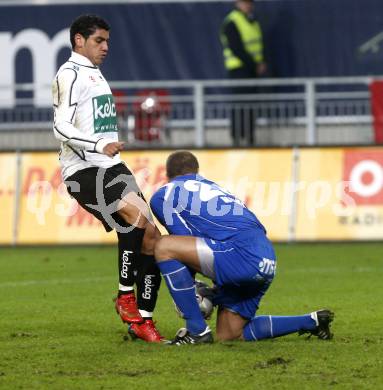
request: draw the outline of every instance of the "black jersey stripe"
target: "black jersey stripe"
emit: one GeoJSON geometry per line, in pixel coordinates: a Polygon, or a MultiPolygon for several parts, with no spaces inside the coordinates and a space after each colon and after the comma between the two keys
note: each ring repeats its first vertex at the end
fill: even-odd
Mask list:
{"type": "MultiPolygon", "coordinates": [[[[71,84],[69,94],[69,107],[75,107],[75,108],[71,117],[71,122],[72,124],[77,108],[77,102],[72,102],[72,96],[74,83],[76,82],[78,76],[76,71],[74,69],[70,68],[63,68],[62,71],[67,70],[71,70],[74,72],[75,76],[71,84]]],[[[54,105],[54,107],[58,107],[60,104],[60,86],[58,78],[60,77],[57,74],[56,79],[58,97],[57,95],[58,106],[54,105]]]]}
{"type": "Polygon", "coordinates": [[[78,151],[69,145],[67,146],[81,159],[85,161],[86,161],[85,154],[83,151],[79,151],[78,151]],[[83,154],[81,156],[80,152],[83,154]]]}
{"type": "Polygon", "coordinates": [[[74,61],[69,61],[71,60],[67,61],[68,62],[73,63],[80,66],[92,69],[98,69],[98,67],[96,66],[92,66],[80,64],[74,61]]]}
{"type": "Polygon", "coordinates": [[[64,132],[60,131],[56,125],[54,125],[54,129],[60,134],[64,137],[68,139],[69,140],[76,140],[84,142],[93,144],[93,145],[97,143],[98,141],[96,142],[92,140],[89,140],[76,137],[68,137],[64,132]]]}
{"type": "Polygon", "coordinates": [[[72,95],[74,83],[76,82],[78,75],[76,71],[74,69],[70,68],[65,68],[62,70],[72,70],[75,74],[75,76],[72,82],[70,87],[69,98],[69,105],[70,107],[78,105],[77,104],[77,102],[73,102],[72,104],[72,95]]]}
{"type": "Polygon", "coordinates": [[[60,88],[58,80],[58,76],[56,76],[57,92],[57,108],[60,104],[60,88]]]}

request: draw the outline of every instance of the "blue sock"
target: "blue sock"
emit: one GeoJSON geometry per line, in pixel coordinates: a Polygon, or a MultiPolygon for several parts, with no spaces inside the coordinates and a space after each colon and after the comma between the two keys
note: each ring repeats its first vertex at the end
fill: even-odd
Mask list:
{"type": "Polygon", "coordinates": [[[255,316],[243,329],[243,336],[246,341],[254,341],[269,338],[273,338],[297,332],[300,330],[314,330],[316,327],[316,322],[312,319],[310,314],[300,316],[255,316]]]}
{"type": "Polygon", "coordinates": [[[176,260],[171,259],[169,260],[157,263],[168,287],[170,293],[175,303],[183,314],[186,321],[186,327],[191,334],[200,334],[206,329],[207,325],[201,313],[195,294],[195,284],[194,280],[191,276],[190,272],[186,266],[176,260]]]}

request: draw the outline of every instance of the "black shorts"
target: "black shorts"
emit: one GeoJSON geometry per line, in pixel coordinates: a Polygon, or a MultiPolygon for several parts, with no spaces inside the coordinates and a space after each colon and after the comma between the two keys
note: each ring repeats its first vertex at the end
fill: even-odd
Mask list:
{"type": "Polygon", "coordinates": [[[133,175],[123,162],[108,168],[92,167],[83,169],[68,177],[65,181],[69,194],[76,199],[79,204],[103,223],[105,230],[108,232],[120,226],[127,227],[128,225],[117,212],[117,207],[120,200],[130,192],[134,192],[144,199],[133,175]]]}

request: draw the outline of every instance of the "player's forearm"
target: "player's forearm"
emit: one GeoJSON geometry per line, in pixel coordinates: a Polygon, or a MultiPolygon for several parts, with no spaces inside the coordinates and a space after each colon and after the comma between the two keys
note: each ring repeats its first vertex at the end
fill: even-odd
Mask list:
{"type": "Polygon", "coordinates": [[[54,124],[54,133],[56,138],[62,142],[67,144],[77,149],[97,152],[102,153],[105,146],[114,141],[103,138],[100,139],[90,135],[86,135],[81,132],[74,126],[69,122],[62,120],[57,120],[54,124]]]}

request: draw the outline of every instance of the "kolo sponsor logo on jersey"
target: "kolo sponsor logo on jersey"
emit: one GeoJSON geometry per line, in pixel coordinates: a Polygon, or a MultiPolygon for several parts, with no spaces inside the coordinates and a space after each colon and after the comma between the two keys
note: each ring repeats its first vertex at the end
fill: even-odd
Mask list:
{"type": "Polygon", "coordinates": [[[114,102],[113,95],[109,94],[105,95],[101,95],[93,98],[92,102],[93,106],[94,127],[95,133],[112,132],[118,132],[117,123],[116,107],[114,102]]]}

